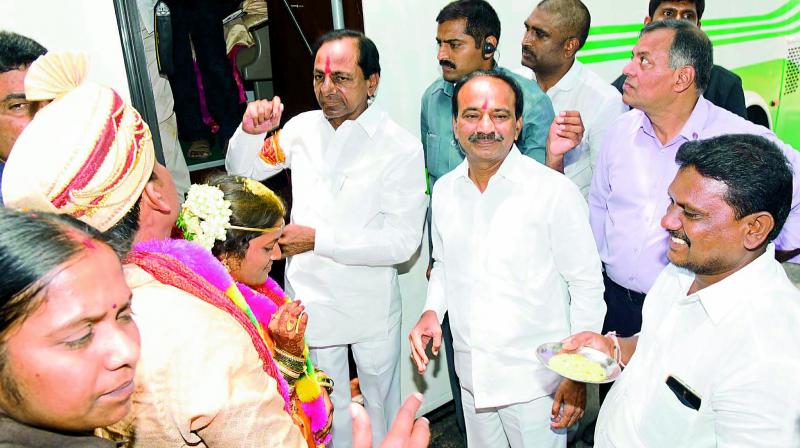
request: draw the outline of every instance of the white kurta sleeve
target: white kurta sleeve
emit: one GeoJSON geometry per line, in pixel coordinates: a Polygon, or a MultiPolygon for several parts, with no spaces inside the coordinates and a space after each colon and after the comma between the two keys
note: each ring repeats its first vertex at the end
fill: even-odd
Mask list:
{"type": "Polygon", "coordinates": [[[551,244],[556,268],[567,284],[570,297],[570,332],[590,331],[597,332],[601,331],[606,309],[603,294],[604,288],[600,260],[589,223],[587,206],[578,189],[571,182],[562,182],[564,187],[558,189],[558,198],[554,201],[555,207],[551,210],[550,221],[551,244]]]}
{"type": "Polygon", "coordinates": [[[441,235],[437,227],[437,223],[432,216],[431,221],[432,258],[434,261],[428,285],[426,301],[423,311],[433,310],[437,315],[440,324],[447,310],[446,294],[445,293],[446,277],[443,259],[443,248],[441,235]]]}
{"type": "Polygon", "coordinates": [[[317,226],[314,253],[345,265],[390,266],[405,262],[411,257],[419,246],[422,238],[423,222],[427,207],[426,185],[423,156],[421,144],[417,142],[417,146],[410,157],[408,151],[404,151],[385,167],[380,186],[380,212],[383,224],[375,228],[345,228],[334,224],[317,226]]]}
{"type": "MultiPolygon", "coordinates": [[[[286,159],[285,163],[277,165],[270,165],[263,161],[259,155],[263,145],[267,133],[255,135],[245,133],[240,124],[229,141],[228,150],[225,160],[225,166],[228,173],[234,175],[248,177],[252,179],[261,180],[271,177],[286,168],[290,168],[290,151],[288,151],[289,145],[282,145],[286,159]]],[[[281,134],[280,138],[281,142],[286,140],[281,134]]]]}

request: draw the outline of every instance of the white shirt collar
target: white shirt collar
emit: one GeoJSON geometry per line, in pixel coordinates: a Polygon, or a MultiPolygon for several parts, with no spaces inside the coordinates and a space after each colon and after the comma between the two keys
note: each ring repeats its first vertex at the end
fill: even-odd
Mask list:
{"type": "MultiPolygon", "coordinates": [[[[508,154],[501,164],[494,176],[498,176],[509,180],[513,182],[517,182],[521,181],[519,171],[515,168],[519,165],[515,160],[519,158],[524,157],[516,146],[517,145],[513,144],[508,154]]],[[[469,182],[473,182],[469,179],[468,172],[469,166],[467,158],[465,157],[464,161],[453,170],[458,177],[467,179],[469,182]]]]}
{"type": "Polygon", "coordinates": [[[572,65],[566,74],[553,86],[548,90],[557,90],[568,91],[575,87],[578,83],[584,68],[582,64],[575,58],[572,65]]]}
{"type": "MultiPolygon", "coordinates": [[[[568,91],[572,89],[579,83],[584,67],[576,58],[566,74],[554,85],[546,92],[549,96],[555,90],[568,91]]],[[[532,80],[536,83],[536,75],[534,71],[524,65],[515,70],[515,73],[532,80]]]]}
{"type": "MultiPolygon", "coordinates": [[[[365,131],[370,138],[373,138],[384,118],[384,112],[380,107],[375,104],[371,105],[354,120],[346,120],[345,123],[349,122],[353,122],[365,131]]],[[[328,123],[330,127],[330,122],[322,114],[322,118],[328,123]]]]}
{"type": "MultiPolygon", "coordinates": [[[[754,290],[753,297],[757,297],[757,291],[761,282],[770,276],[765,276],[765,272],[770,269],[770,265],[774,262],[775,254],[774,244],[770,243],[763,254],[736,272],[718,282],[681,299],[681,304],[691,303],[699,300],[709,318],[715,325],[720,323],[726,315],[739,306],[742,301],[749,299],[752,295],[742,292],[754,290]],[[731,291],[738,291],[734,295],[731,291]]],[[[694,280],[695,275],[682,269],[680,281],[687,291],[694,280]]]]}

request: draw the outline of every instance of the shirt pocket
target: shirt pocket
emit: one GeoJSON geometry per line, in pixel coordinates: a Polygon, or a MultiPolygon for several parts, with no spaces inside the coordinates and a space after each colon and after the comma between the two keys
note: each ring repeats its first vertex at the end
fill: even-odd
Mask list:
{"type": "Polygon", "coordinates": [[[649,400],[645,397],[641,397],[649,404],[645,405],[641,418],[640,429],[641,441],[648,447],[667,447],[671,448],[682,446],[685,436],[698,418],[699,412],[681,403],[673,391],[667,385],[663,380],[658,385],[649,400]]]}

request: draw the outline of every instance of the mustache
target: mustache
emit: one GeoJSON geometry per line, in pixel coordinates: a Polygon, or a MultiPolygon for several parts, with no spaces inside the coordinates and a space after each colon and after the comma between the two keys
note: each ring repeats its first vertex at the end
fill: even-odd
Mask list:
{"type": "Polygon", "coordinates": [[[668,231],[668,232],[670,236],[678,239],[682,240],[687,243],[687,246],[691,246],[691,242],[688,237],[685,233],[676,231],[670,231],[672,230],[668,231]]]}
{"type": "Polygon", "coordinates": [[[501,142],[504,140],[504,136],[493,132],[489,133],[476,132],[469,136],[468,141],[474,143],[479,140],[492,140],[496,142],[501,142]]]}
{"type": "Polygon", "coordinates": [[[453,69],[456,69],[456,65],[452,61],[446,60],[440,60],[439,63],[440,66],[444,68],[445,67],[453,69]]]}

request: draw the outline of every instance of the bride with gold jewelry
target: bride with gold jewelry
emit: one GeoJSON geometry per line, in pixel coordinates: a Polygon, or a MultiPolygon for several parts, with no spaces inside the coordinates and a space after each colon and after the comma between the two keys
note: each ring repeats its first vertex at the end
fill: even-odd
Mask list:
{"type": "Polygon", "coordinates": [[[206,294],[224,297],[247,330],[262,361],[265,372],[275,377],[289,413],[302,431],[310,447],[324,446],[329,442],[333,408],[329,396],[333,386],[332,380],[312,365],[303,337],[308,319],[301,301],[292,301],[269,275],[273,261],[282,257],[278,241],[284,229],[285,206],[278,196],[259,182],[247,178],[232,176],[218,176],[205,185],[197,184],[191,186],[176,224],[184,238],[196,244],[181,240],[153,241],[135,245],[133,254],[158,252],[175,258],[214,287],[205,289],[206,294]]]}

